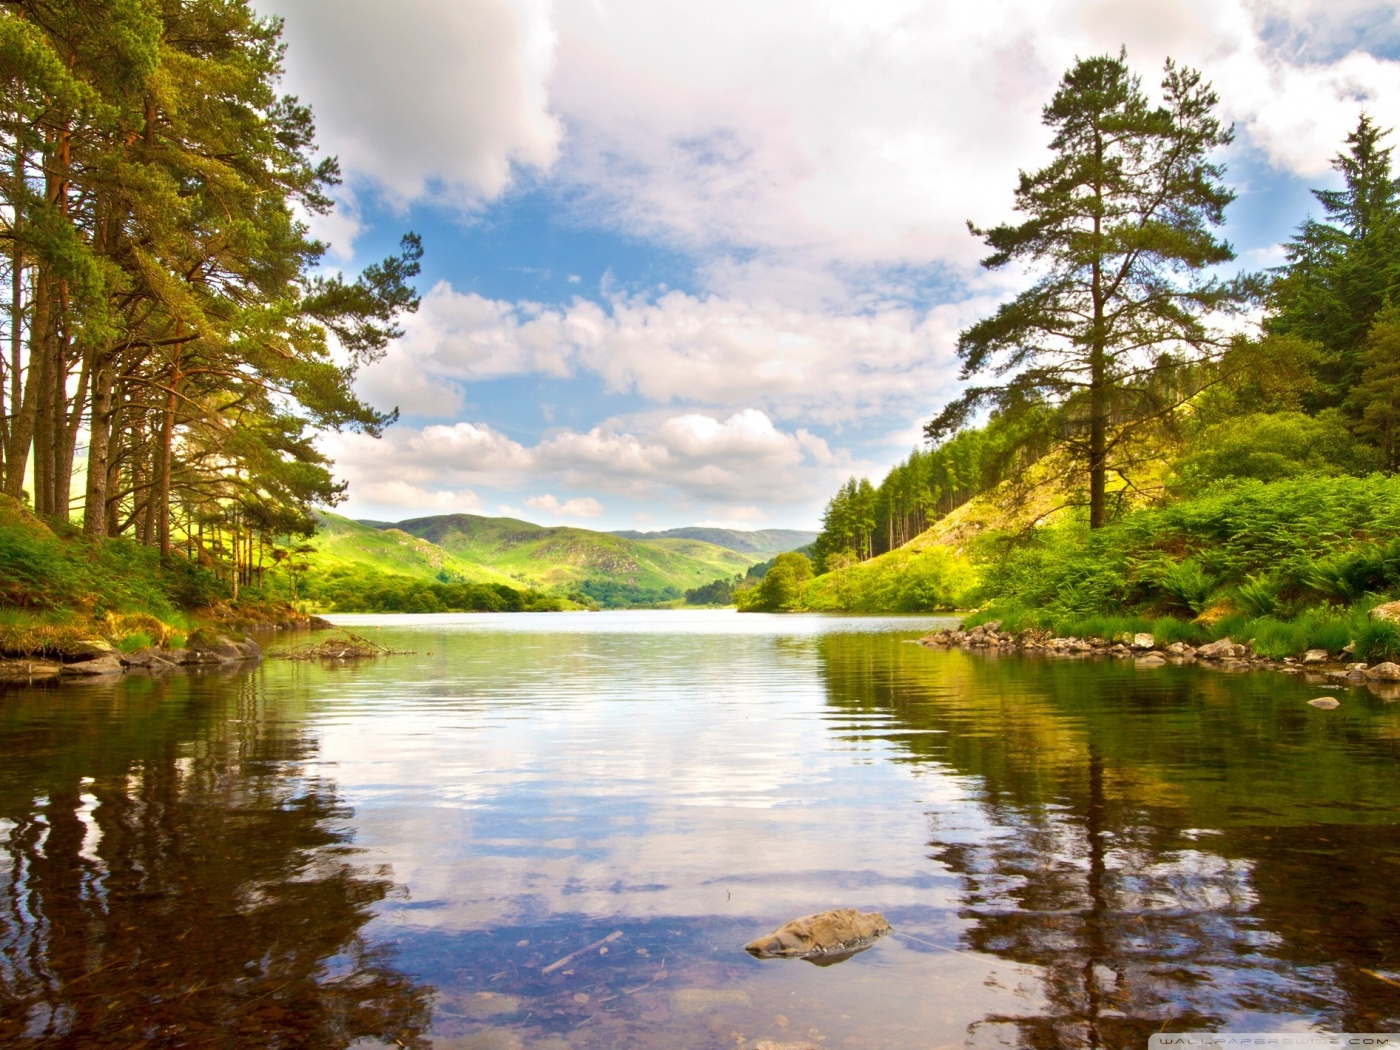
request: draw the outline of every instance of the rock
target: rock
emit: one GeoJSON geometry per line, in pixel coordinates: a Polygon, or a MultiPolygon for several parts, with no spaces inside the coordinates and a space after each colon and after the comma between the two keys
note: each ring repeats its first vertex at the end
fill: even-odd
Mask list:
{"type": "Polygon", "coordinates": [[[1165,666],[1168,661],[1158,653],[1152,652],[1137,657],[1135,661],[1136,666],[1145,668],[1165,666]]]}
{"type": "Polygon", "coordinates": [[[1387,661],[1368,668],[1365,672],[1367,679],[1383,681],[1400,681],[1400,665],[1387,661]]]}
{"type": "Polygon", "coordinates": [[[992,620],[983,625],[983,626],[986,631],[993,633],[999,632],[1001,629],[1003,621],[999,620],[992,620]]]}
{"type": "Polygon", "coordinates": [[[1395,601],[1376,606],[1369,611],[1369,617],[1374,620],[1400,623],[1400,601],[1395,601]]]}
{"type": "Polygon", "coordinates": [[[1155,641],[1154,636],[1150,633],[1144,632],[1140,632],[1133,635],[1131,643],[1131,647],[1136,650],[1152,650],[1155,646],[1155,641]]]}
{"type": "Polygon", "coordinates": [[[1305,664],[1315,664],[1328,662],[1330,659],[1330,653],[1324,649],[1309,649],[1303,654],[1302,661],[1305,664]]]}
{"type": "Polygon", "coordinates": [[[818,1045],[810,1042],[777,1042],[765,1039],[757,1042],[753,1050],[819,1050],[818,1045]]]}
{"type": "Polygon", "coordinates": [[[848,955],[865,948],[892,929],[879,912],[862,913],[854,909],[838,909],[802,917],[788,922],[769,935],[757,939],[744,946],[745,950],[758,957],[808,957],[828,955],[848,955]]]}
{"type": "Polygon", "coordinates": [[[63,647],[66,655],[85,658],[109,656],[117,656],[118,650],[111,644],[103,639],[95,638],[93,639],[86,639],[68,643],[63,647]]]}
{"type": "Polygon", "coordinates": [[[123,668],[121,663],[115,656],[100,656],[95,658],[69,664],[64,664],[62,668],[62,674],[72,676],[94,676],[116,674],[122,674],[123,668]]]}
{"type": "Polygon", "coordinates": [[[0,660],[0,682],[24,682],[46,680],[56,678],[63,672],[63,665],[56,661],[21,659],[0,660]]]}
{"type": "Polygon", "coordinates": [[[1209,643],[1196,649],[1196,655],[1199,659],[1208,661],[1244,658],[1248,651],[1247,647],[1233,642],[1228,636],[1215,642],[1209,643]]]}
{"type": "Polygon", "coordinates": [[[1345,665],[1348,672],[1363,672],[1367,670],[1370,664],[1363,662],[1352,662],[1345,665]]]}
{"type": "Polygon", "coordinates": [[[748,994],[740,989],[721,990],[697,988],[682,988],[673,993],[670,998],[671,1009],[674,1014],[685,1017],[711,1012],[726,1007],[750,1007],[752,1002],[748,994]]]}
{"type": "Polygon", "coordinates": [[[1186,657],[1195,656],[1197,652],[1196,648],[1185,642],[1178,641],[1167,646],[1164,651],[1168,656],[1177,657],[1186,657]]]}
{"type": "Polygon", "coordinates": [[[1332,697],[1319,697],[1308,701],[1309,706],[1324,709],[1334,709],[1340,706],[1339,701],[1332,697]]]}
{"type": "Polygon", "coordinates": [[[173,669],[178,662],[171,658],[170,652],[153,647],[147,647],[124,657],[123,662],[129,667],[153,670],[160,670],[173,669]]]}

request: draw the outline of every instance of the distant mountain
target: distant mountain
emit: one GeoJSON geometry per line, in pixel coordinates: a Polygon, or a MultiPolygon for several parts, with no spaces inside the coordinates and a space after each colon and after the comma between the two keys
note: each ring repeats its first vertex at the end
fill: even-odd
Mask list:
{"type": "Polygon", "coordinates": [[[565,589],[578,586],[602,601],[621,594],[661,593],[669,589],[679,593],[719,578],[740,574],[763,557],[689,537],[664,535],[636,539],[569,526],[544,527],[517,519],[455,514],[412,519],[399,522],[393,528],[436,545],[456,559],[492,570],[525,585],[541,589],[565,589]]]}
{"type": "Polygon", "coordinates": [[[613,531],[611,535],[631,540],[648,541],[672,539],[695,540],[741,553],[758,555],[757,560],[762,560],[809,545],[816,540],[818,533],[813,531],[774,529],[752,531],[699,527],[685,527],[655,532],[642,532],[629,530],[613,531]]]}

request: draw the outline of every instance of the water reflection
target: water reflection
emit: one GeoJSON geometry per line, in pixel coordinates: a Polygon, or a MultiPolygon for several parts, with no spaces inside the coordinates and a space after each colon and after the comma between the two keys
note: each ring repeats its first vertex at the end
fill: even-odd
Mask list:
{"type": "Polygon", "coordinates": [[[345,808],[330,781],[305,773],[313,746],[294,709],[269,710],[256,675],[184,677],[50,690],[14,690],[0,696],[0,1043],[8,1047],[343,1047],[359,1036],[380,1036],[417,1046],[428,1019],[428,991],[394,968],[388,954],[361,935],[375,905],[394,889],[387,872],[367,874],[356,865],[345,808]]]}
{"type": "Polygon", "coordinates": [[[343,668],[271,662],[247,678],[198,678],[15,692],[0,697],[0,1038],[4,1046],[432,1046],[434,1050],[712,1050],[770,1041],[873,1050],[959,1046],[1138,1047],[1157,1028],[1385,1030],[1400,1021],[1398,913],[1386,890],[1400,862],[1400,707],[1357,693],[1331,713],[1306,707],[1317,688],[1286,678],[935,653],[905,642],[928,628],[918,623],[676,614],[564,618],[478,617],[385,627],[378,640],[418,654],[343,668]],[[882,911],[895,932],[835,968],[749,958],[742,945],[794,917],[839,906],[882,911]]]}
{"type": "Polygon", "coordinates": [[[1400,989],[1380,979],[1400,964],[1400,908],[1386,877],[1400,861],[1396,814],[1400,775],[1395,746],[1398,711],[1360,693],[1345,698],[1342,718],[1320,719],[1304,703],[1307,688],[1281,676],[1217,679],[1191,668],[1142,672],[1122,665],[933,653],[830,636],[821,642],[830,702],[849,719],[886,715],[913,734],[889,733],[905,760],[968,775],[976,811],[953,805],[931,812],[930,858],[959,875],[964,947],[1037,967],[1045,996],[1040,1010],[990,1013],[969,1028],[973,1041],[1031,1046],[1142,1046],[1152,1031],[1230,1028],[1247,1032],[1318,1026],[1330,1030],[1383,1031],[1400,1023],[1400,989]]]}

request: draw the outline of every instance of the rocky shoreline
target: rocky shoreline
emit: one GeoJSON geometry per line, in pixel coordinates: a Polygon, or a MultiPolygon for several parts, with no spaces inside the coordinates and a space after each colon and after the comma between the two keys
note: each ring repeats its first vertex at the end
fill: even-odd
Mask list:
{"type": "Polygon", "coordinates": [[[101,679],[130,673],[156,675],[182,670],[197,670],[259,662],[262,658],[262,648],[247,634],[240,639],[208,632],[196,632],[185,649],[168,649],[152,646],[130,653],[122,653],[109,642],[99,638],[87,639],[70,646],[62,658],[28,657],[0,659],[0,684],[36,684],[63,679],[101,679]]]}
{"type": "Polygon", "coordinates": [[[1001,631],[1001,621],[993,621],[971,628],[945,628],[919,639],[919,644],[932,648],[998,652],[1033,653],[1063,657],[1094,657],[1132,659],[1136,666],[1147,668],[1171,665],[1196,664],[1219,671],[1234,672],[1265,670],[1307,676],[1308,680],[1334,686],[1349,685],[1364,686],[1388,700],[1400,699],[1400,664],[1389,662],[1371,665],[1364,662],[1336,660],[1327,650],[1312,649],[1299,658],[1274,659],[1254,652],[1249,643],[1237,643],[1227,637],[1198,647],[1180,641],[1159,647],[1150,633],[1124,634],[1110,640],[1099,638],[1055,637],[1048,631],[1030,629],[1019,632],[1001,631]]]}

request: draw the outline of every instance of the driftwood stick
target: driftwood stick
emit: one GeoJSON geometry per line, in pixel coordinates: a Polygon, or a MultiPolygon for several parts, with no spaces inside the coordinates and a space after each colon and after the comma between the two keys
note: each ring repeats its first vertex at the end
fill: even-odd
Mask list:
{"type": "Polygon", "coordinates": [[[566,956],[543,968],[542,973],[547,974],[566,965],[578,957],[622,937],[623,933],[619,930],[566,956]]]}

